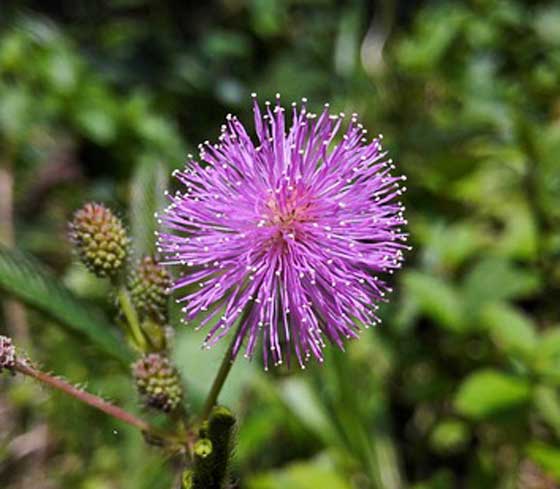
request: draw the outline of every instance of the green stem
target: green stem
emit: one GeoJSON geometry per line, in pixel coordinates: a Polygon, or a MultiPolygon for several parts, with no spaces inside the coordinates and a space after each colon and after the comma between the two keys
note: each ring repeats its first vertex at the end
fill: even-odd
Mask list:
{"type": "Polygon", "coordinates": [[[216,403],[222,388],[233,365],[234,361],[232,357],[233,348],[237,335],[234,336],[224,356],[221,364],[210,391],[205,402],[202,414],[202,419],[203,421],[207,420],[213,407],[216,403]]]}
{"type": "Polygon", "coordinates": [[[232,367],[235,359],[232,356],[233,350],[237,336],[250,311],[250,307],[246,307],[238,323],[238,327],[224,356],[221,364],[210,391],[205,402],[201,417],[202,421],[206,421],[208,418],[212,409],[217,402],[218,397],[232,367]]]}
{"type": "Polygon", "coordinates": [[[120,287],[118,291],[118,298],[121,309],[126,319],[129,331],[135,344],[142,352],[146,352],[147,341],[141,327],[137,313],[133,305],[128,292],[125,287],[120,287]]]}

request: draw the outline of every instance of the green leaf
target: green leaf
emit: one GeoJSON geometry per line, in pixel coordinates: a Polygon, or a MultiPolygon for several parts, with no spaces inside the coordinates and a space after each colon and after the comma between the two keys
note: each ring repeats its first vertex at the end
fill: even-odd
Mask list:
{"type": "Polygon", "coordinates": [[[114,141],[117,136],[118,130],[118,122],[117,118],[120,107],[110,91],[109,92],[104,85],[93,83],[89,83],[84,85],[81,89],[77,91],[77,97],[72,108],[74,122],[84,135],[100,145],[107,145],[114,141]]]}
{"type": "Polygon", "coordinates": [[[88,337],[90,341],[106,353],[126,364],[130,362],[131,356],[122,342],[113,332],[113,325],[107,321],[99,311],[76,297],[53,276],[42,267],[36,260],[20,251],[12,250],[0,245],[0,289],[12,295],[24,303],[44,313],[70,330],[83,334],[88,337]]]}
{"type": "Polygon", "coordinates": [[[258,475],[251,478],[246,486],[250,489],[283,489],[288,487],[291,489],[315,489],[319,488],[340,489],[351,489],[352,487],[348,481],[348,477],[336,471],[332,463],[327,456],[321,456],[308,462],[291,464],[282,469],[258,475]]]}
{"type": "Polygon", "coordinates": [[[488,369],[478,371],[470,375],[460,386],[455,398],[455,406],[459,413],[476,420],[480,420],[523,406],[530,401],[531,393],[529,384],[526,380],[508,375],[498,371],[488,369]]]}
{"type": "Polygon", "coordinates": [[[430,317],[437,323],[444,328],[459,332],[463,331],[468,327],[464,320],[462,299],[453,287],[439,278],[422,273],[413,271],[406,274],[403,279],[407,292],[418,304],[424,313],[430,317]]]}
{"type": "Polygon", "coordinates": [[[554,327],[543,333],[538,345],[538,355],[535,360],[535,368],[537,372],[552,381],[560,384],[560,327],[554,327]]]}
{"type": "Polygon", "coordinates": [[[513,307],[503,303],[495,303],[485,306],[481,313],[481,320],[483,325],[487,328],[492,339],[497,346],[508,354],[520,355],[527,359],[531,358],[536,349],[537,341],[536,328],[532,320],[513,307]]]}
{"type": "Polygon", "coordinates": [[[469,429],[466,423],[460,420],[454,419],[444,419],[436,425],[430,436],[430,444],[434,449],[436,451],[443,454],[451,454],[461,450],[468,443],[470,436],[469,429]]]}
{"type": "Polygon", "coordinates": [[[155,251],[155,232],[157,228],[157,219],[154,213],[162,211],[166,204],[164,193],[168,182],[168,170],[159,160],[145,159],[138,164],[132,179],[130,191],[130,210],[131,232],[134,245],[134,250],[138,258],[145,255],[153,255],[155,251]]]}
{"type": "Polygon", "coordinates": [[[558,481],[560,481],[560,448],[554,447],[544,443],[535,441],[537,442],[530,443],[527,448],[527,453],[529,457],[543,469],[558,481]]]}
{"type": "Polygon", "coordinates": [[[536,33],[545,43],[556,47],[560,46],[560,7],[556,6],[557,7],[541,7],[535,17],[534,22],[534,26],[536,33]]]}
{"type": "Polygon", "coordinates": [[[535,389],[534,398],[534,404],[537,410],[548,425],[553,428],[558,438],[560,438],[560,398],[555,389],[544,385],[540,385],[535,389]]]}
{"type": "Polygon", "coordinates": [[[478,262],[467,276],[463,286],[466,300],[472,310],[477,310],[485,303],[528,296],[537,289],[539,284],[538,278],[534,272],[515,267],[508,261],[502,258],[492,257],[487,257],[478,262]]]}
{"type": "Polygon", "coordinates": [[[485,246],[487,238],[482,227],[473,222],[460,222],[451,224],[441,220],[427,219],[423,220],[417,219],[411,226],[411,231],[424,246],[424,259],[433,268],[437,267],[454,270],[485,246]]]}
{"type": "Polygon", "coordinates": [[[422,12],[418,17],[416,24],[416,36],[412,38],[405,38],[397,47],[397,58],[401,65],[412,72],[426,72],[435,68],[438,63],[442,61],[459,33],[466,19],[465,12],[456,6],[452,8],[428,9],[422,12]]]}
{"type": "Polygon", "coordinates": [[[310,384],[301,378],[294,377],[285,380],[280,387],[280,396],[286,405],[300,421],[305,426],[318,437],[323,440],[326,444],[337,444],[339,439],[326,409],[324,405],[317,396],[310,384]]]}

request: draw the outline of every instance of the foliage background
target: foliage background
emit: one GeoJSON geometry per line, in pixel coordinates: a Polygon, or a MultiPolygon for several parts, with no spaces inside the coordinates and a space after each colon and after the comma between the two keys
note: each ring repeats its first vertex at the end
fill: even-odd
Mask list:
{"type": "MultiPolygon", "coordinates": [[[[4,0],[0,5],[0,240],[37,257],[48,275],[45,282],[1,258],[0,283],[4,305],[0,318],[0,333],[10,334],[47,368],[137,411],[136,397],[122,364],[106,354],[115,345],[110,323],[113,312],[105,283],[92,278],[73,259],[64,233],[71,211],[89,198],[107,203],[121,211],[143,251],[150,251],[154,219],[168,175],[202,140],[215,138],[225,114],[233,112],[250,121],[249,93],[256,91],[262,100],[280,91],[286,102],[306,96],[317,109],[326,101],[341,112],[358,112],[369,131],[382,131],[391,154],[410,181],[406,199],[413,251],[398,277],[391,303],[383,308],[384,326],[368,331],[343,354],[331,350],[326,366],[303,372],[279,370],[265,376],[258,361],[237,363],[223,398],[241,417],[235,472],[237,487],[252,489],[471,488],[554,488],[560,481],[560,68],[560,5],[552,1],[489,0],[447,1],[224,0],[220,1],[132,0],[58,1],[4,0]],[[77,330],[71,316],[44,315],[54,300],[70,301],[68,293],[87,298],[87,306],[105,310],[107,319],[77,330]],[[67,288],[56,298],[49,282],[55,273],[67,288]],[[15,293],[34,307],[23,309],[9,298],[15,293]]],[[[76,403],[23,380],[0,379],[0,485],[7,488],[152,489],[172,487],[173,469],[135,433],[76,403]]],[[[191,405],[197,407],[218,365],[220,351],[200,352],[201,336],[179,326],[174,355],[185,376],[191,405]]]]}

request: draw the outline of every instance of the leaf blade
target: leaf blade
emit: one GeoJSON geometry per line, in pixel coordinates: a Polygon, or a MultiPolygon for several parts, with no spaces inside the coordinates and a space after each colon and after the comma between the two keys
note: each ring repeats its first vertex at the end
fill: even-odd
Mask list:
{"type": "Polygon", "coordinates": [[[75,296],[31,256],[17,250],[12,250],[0,244],[0,289],[9,294],[31,307],[47,315],[62,325],[75,332],[81,333],[86,336],[103,351],[123,363],[128,364],[132,356],[112,331],[113,326],[103,316],[98,310],[75,296]]]}

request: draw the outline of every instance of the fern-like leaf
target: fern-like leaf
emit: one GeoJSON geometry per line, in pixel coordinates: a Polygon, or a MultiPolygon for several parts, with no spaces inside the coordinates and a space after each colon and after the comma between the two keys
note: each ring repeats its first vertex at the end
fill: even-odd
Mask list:
{"type": "Polygon", "coordinates": [[[70,330],[83,334],[95,345],[106,353],[127,364],[131,361],[131,354],[113,331],[113,325],[105,318],[101,312],[77,297],[32,257],[18,250],[12,250],[0,245],[0,289],[13,296],[22,302],[40,311],[70,330]]]}

